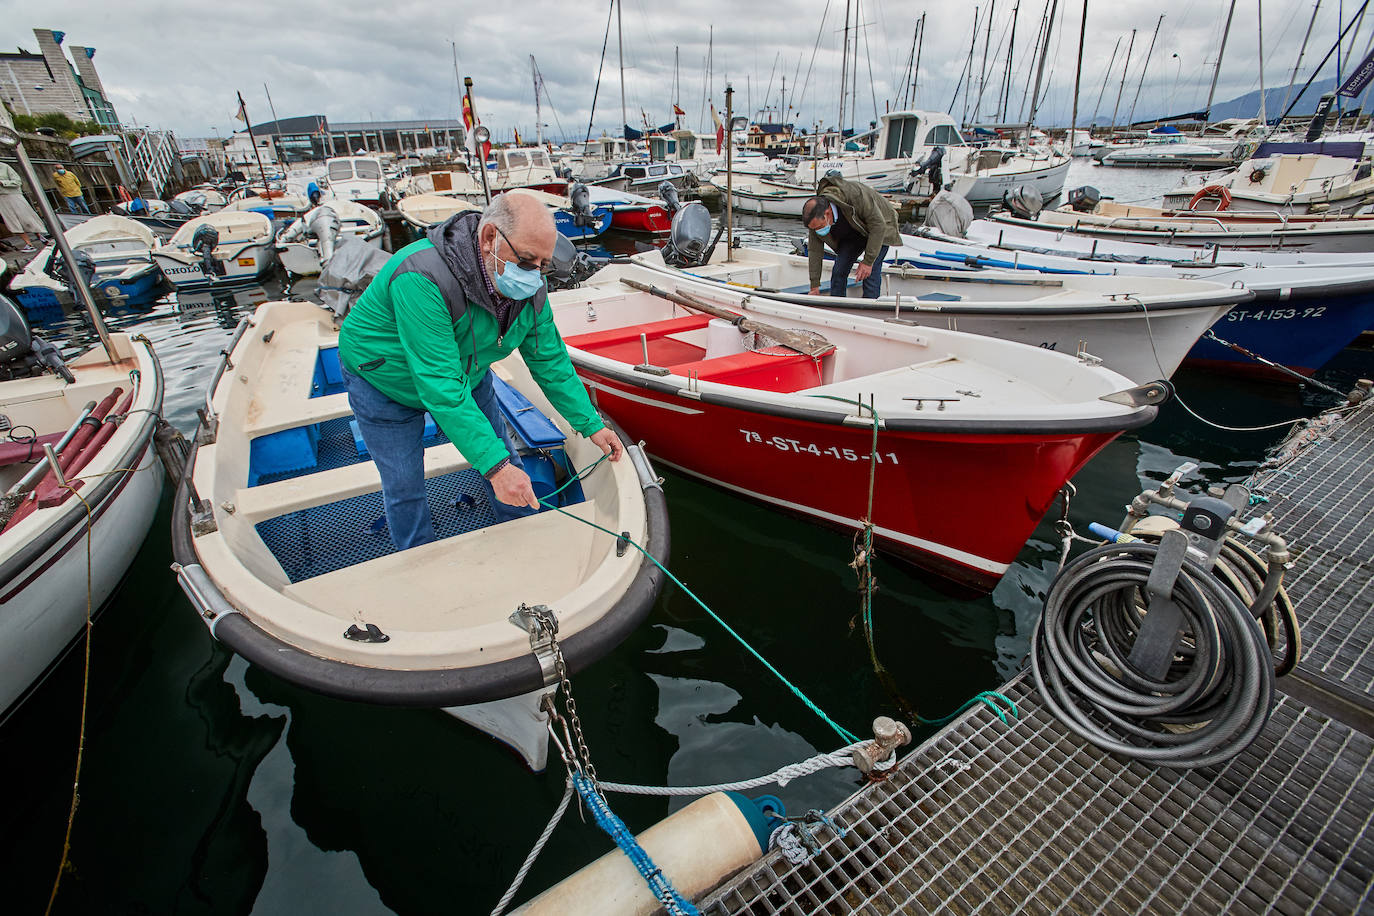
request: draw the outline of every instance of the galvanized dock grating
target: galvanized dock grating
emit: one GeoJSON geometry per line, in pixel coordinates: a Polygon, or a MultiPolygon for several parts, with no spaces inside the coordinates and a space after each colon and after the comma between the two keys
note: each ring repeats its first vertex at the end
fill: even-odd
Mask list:
{"type": "MultiPolygon", "coordinates": [[[[1078,739],[1049,715],[1025,674],[1002,689],[1021,709],[1021,718],[1008,727],[983,706],[969,711],[905,758],[885,781],[865,787],[831,813],[844,835],[821,832],[821,851],[809,862],[794,866],[774,852],[715,891],[700,907],[707,914],[1072,913],[1358,913],[1374,907],[1374,835],[1374,736],[1282,693],[1266,728],[1252,746],[1222,766],[1189,771],[1158,768],[1118,759],[1078,739]]],[[[1287,585],[1299,611],[1308,652],[1299,671],[1311,679],[1337,682],[1374,708],[1374,570],[1371,566],[1374,517],[1374,404],[1346,416],[1333,437],[1319,441],[1278,473],[1269,475],[1264,489],[1278,529],[1298,550],[1287,585]]]]}

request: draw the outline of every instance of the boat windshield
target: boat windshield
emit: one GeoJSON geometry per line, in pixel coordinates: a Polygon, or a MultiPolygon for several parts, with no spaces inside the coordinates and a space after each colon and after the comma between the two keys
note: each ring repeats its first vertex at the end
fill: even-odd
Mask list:
{"type": "Polygon", "coordinates": [[[351,164],[347,161],[332,161],[328,163],[328,178],[332,180],[346,180],[353,177],[351,164]]]}
{"type": "Polygon", "coordinates": [[[375,180],[381,178],[381,169],[379,163],[369,160],[356,160],[354,163],[354,171],[357,178],[368,180],[375,180]]]}

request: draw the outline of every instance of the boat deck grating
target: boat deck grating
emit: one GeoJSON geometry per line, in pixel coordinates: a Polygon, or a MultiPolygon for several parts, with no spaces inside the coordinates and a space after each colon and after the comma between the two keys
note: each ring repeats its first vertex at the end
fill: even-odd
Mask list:
{"type": "MultiPolygon", "coordinates": [[[[373,492],[267,519],[256,526],[257,532],[293,583],[335,571],[395,552],[386,525],[381,491],[373,492]]],[[[464,470],[426,479],[426,489],[436,536],[441,539],[473,531],[497,523],[482,477],[475,469],[464,470]]]]}
{"type": "MultiPolygon", "coordinates": [[[[1251,746],[1221,766],[1181,772],[1118,759],[1080,740],[1048,713],[1026,674],[1001,689],[1020,706],[1021,718],[1006,726],[981,705],[968,712],[903,759],[885,781],[867,786],[831,812],[844,835],[821,831],[819,854],[799,866],[772,852],[706,897],[700,908],[708,914],[992,913],[1356,913],[1374,909],[1374,734],[1356,717],[1335,718],[1281,690],[1266,728],[1251,746]]],[[[1374,534],[1374,409],[1365,404],[1285,467],[1258,475],[1258,487],[1296,559],[1285,583],[1297,609],[1305,644],[1304,659],[1292,680],[1337,681],[1358,704],[1374,709],[1374,534]]]]}
{"type": "Polygon", "coordinates": [[[845,836],[822,831],[820,853],[810,862],[794,866],[775,853],[719,889],[701,905],[704,914],[747,914],[1080,913],[1360,912],[1368,903],[1374,883],[1374,844],[1363,836],[1374,813],[1374,740],[1284,697],[1254,745],[1219,769],[1167,770],[1121,761],[1075,738],[1038,703],[1031,679],[1022,675],[1003,690],[1021,708],[1022,717],[1009,728],[980,705],[909,756],[887,780],[863,790],[831,813],[845,836]]]}

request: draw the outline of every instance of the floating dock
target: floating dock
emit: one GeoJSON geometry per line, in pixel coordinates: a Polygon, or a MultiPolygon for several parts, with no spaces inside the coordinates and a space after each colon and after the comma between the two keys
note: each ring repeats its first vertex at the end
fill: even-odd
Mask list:
{"type": "Polygon", "coordinates": [[[885,780],[866,786],[830,813],[844,835],[818,830],[819,854],[796,866],[774,851],[712,893],[700,906],[703,914],[1076,913],[1140,914],[1217,913],[1354,913],[1368,911],[1374,886],[1374,748],[1374,403],[1367,402],[1334,418],[1321,433],[1290,440],[1290,462],[1256,473],[1254,483],[1295,555],[1285,583],[1302,625],[1304,655],[1296,672],[1278,680],[1278,701],[1265,729],[1250,747],[1223,765],[1192,770],[1171,770],[1118,759],[1074,736],[1048,713],[1027,673],[1001,688],[1019,706],[1021,719],[1004,724],[981,703],[902,759],[885,780]]]}

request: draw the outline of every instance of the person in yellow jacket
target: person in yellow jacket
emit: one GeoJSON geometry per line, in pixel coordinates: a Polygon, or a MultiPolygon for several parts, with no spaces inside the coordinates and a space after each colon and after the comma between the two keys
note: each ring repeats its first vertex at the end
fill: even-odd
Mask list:
{"type": "Polygon", "coordinates": [[[60,164],[53,174],[54,180],[59,194],[65,199],[69,212],[73,214],[84,213],[89,215],[91,211],[85,202],[81,183],[79,177],[73,172],[68,170],[60,164]]]}

